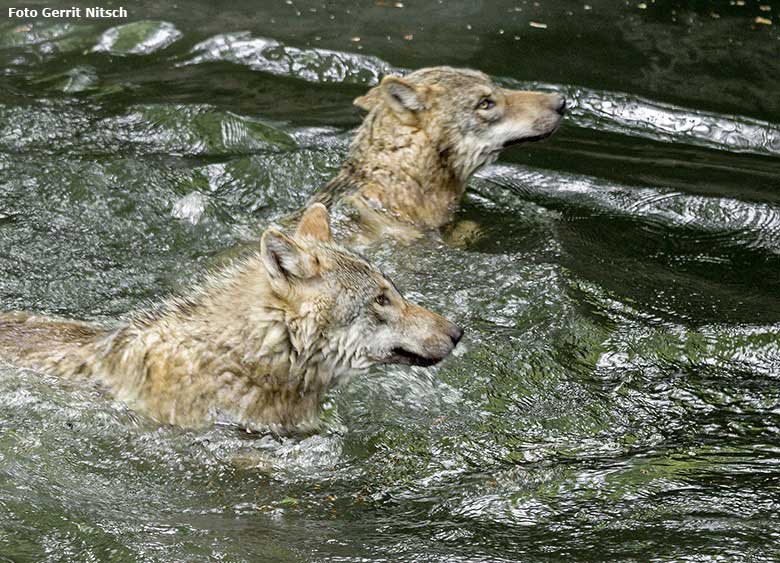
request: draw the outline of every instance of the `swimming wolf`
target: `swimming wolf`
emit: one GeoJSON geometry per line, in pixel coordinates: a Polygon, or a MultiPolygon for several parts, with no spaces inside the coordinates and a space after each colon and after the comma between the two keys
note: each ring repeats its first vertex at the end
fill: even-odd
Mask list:
{"type": "Polygon", "coordinates": [[[37,316],[27,313],[0,314],[0,360],[70,378],[89,378],[103,383],[116,397],[157,420],[181,426],[196,426],[215,421],[228,421],[250,429],[287,433],[317,430],[321,403],[324,393],[347,376],[379,364],[433,365],[447,356],[461,339],[462,329],[439,315],[407,301],[387,277],[367,260],[333,242],[327,209],[319,203],[307,208],[293,236],[271,227],[263,234],[259,249],[218,273],[207,275],[201,284],[185,295],[168,299],[153,310],[136,314],[120,326],[109,328],[90,323],[37,316]]]}
{"type": "Polygon", "coordinates": [[[434,67],[417,70],[403,77],[387,76],[375,87],[353,102],[368,114],[356,132],[347,157],[337,176],[312,197],[312,201],[339,208],[354,227],[350,236],[359,242],[369,242],[385,236],[402,240],[415,240],[425,231],[438,229],[451,222],[470,176],[483,165],[493,162],[502,150],[511,145],[541,140],[553,134],[562,122],[567,100],[558,94],[511,90],[499,87],[485,74],[474,70],[445,67],[434,67]]]}

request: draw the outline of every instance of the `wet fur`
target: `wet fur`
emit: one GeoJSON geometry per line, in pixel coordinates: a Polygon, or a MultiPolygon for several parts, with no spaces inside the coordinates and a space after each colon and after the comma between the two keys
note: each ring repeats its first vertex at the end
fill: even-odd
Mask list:
{"type": "Polygon", "coordinates": [[[0,360],[73,379],[83,378],[100,381],[119,399],[159,421],[185,426],[197,426],[215,421],[228,421],[248,428],[283,433],[316,431],[323,394],[344,378],[379,363],[435,363],[450,353],[460,337],[460,329],[445,319],[403,299],[389,280],[367,261],[332,242],[325,207],[314,204],[304,215],[293,238],[271,229],[264,234],[260,251],[249,254],[229,267],[210,275],[183,297],[172,297],[154,309],[138,313],[117,327],[109,328],[83,322],[18,313],[0,314],[0,360]]]}
{"type": "Polygon", "coordinates": [[[493,162],[504,148],[511,144],[536,141],[551,135],[561,123],[565,100],[556,94],[507,90],[496,86],[488,76],[478,71],[445,67],[419,69],[404,77],[389,76],[365,95],[355,99],[355,105],[368,113],[356,132],[347,157],[337,176],[312,197],[311,202],[320,202],[350,218],[351,241],[360,244],[383,238],[414,240],[427,230],[438,229],[452,221],[471,175],[483,165],[493,162]],[[482,99],[494,101],[494,107],[485,111],[478,107],[482,99]]]}

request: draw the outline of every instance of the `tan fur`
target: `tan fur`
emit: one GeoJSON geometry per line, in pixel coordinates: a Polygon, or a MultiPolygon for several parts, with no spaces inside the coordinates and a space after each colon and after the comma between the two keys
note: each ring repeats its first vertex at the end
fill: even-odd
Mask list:
{"type": "Polygon", "coordinates": [[[314,204],[304,215],[293,238],[270,228],[263,236],[260,250],[217,274],[212,274],[184,298],[171,298],[155,310],[133,316],[129,322],[112,329],[81,322],[17,313],[0,314],[0,359],[70,378],[90,378],[102,382],[120,399],[159,421],[191,427],[220,419],[255,429],[270,428],[277,432],[308,431],[318,428],[322,395],[342,378],[379,363],[434,363],[448,355],[459,339],[462,331],[447,320],[404,299],[386,277],[364,259],[331,242],[326,208],[314,204]]]}
{"type": "Polygon", "coordinates": [[[560,124],[566,102],[560,95],[510,90],[498,87],[484,74],[473,70],[436,67],[418,70],[404,77],[389,76],[365,95],[355,99],[355,105],[368,113],[352,141],[348,157],[338,175],[312,199],[329,205],[340,206],[354,220],[358,242],[384,237],[411,240],[421,235],[422,231],[440,228],[451,221],[465,190],[468,179],[479,167],[494,160],[505,146],[544,138],[552,134],[560,124]],[[493,104],[491,108],[480,108],[483,99],[493,104]]]}

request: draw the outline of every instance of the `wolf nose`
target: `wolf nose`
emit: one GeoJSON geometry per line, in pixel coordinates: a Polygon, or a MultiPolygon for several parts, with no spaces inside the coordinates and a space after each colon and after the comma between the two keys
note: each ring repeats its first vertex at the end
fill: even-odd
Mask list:
{"type": "Polygon", "coordinates": [[[566,113],[567,102],[565,97],[558,95],[558,99],[557,99],[554,107],[556,112],[562,116],[566,113]]]}
{"type": "Polygon", "coordinates": [[[453,346],[457,346],[463,335],[463,330],[461,327],[455,326],[452,333],[451,332],[450,337],[453,343],[453,346]]]}

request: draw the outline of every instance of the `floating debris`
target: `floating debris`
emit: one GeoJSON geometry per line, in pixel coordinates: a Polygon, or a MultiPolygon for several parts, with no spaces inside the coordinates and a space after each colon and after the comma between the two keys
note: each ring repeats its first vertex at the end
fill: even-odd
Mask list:
{"type": "Polygon", "coordinates": [[[413,40],[414,37],[413,34],[407,34],[403,36],[403,39],[409,41],[413,40]]]}
{"type": "Polygon", "coordinates": [[[541,29],[547,29],[547,24],[539,22],[531,21],[530,23],[529,21],[529,26],[534,28],[541,29]]]}
{"type": "Polygon", "coordinates": [[[762,17],[759,16],[754,19],[754,23],[762,25],[772,25],[772,20],[762,17]]]}

